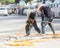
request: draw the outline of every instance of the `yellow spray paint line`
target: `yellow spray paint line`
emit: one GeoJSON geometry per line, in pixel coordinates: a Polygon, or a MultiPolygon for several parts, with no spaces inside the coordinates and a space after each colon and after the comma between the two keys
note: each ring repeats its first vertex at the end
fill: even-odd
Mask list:
{"type": "Polygon", "coordinates": [[[4,45],[15,46],[31,46],[35,45],[31,42],[27,40],[25,40],[20,42],[10,41],[12,43],[8,43],[4,45]]]}
{"type": "Polygon", "coordinates": [[[7,44],[5,45],[14,46],[33,46],[35,44],[28,42],[23,42],[25,43],[20,44],[22,43],[15,43],[7,44]]]}
{"type": "MultiPolygon", "coordinates": [[[[54,34],[56,35],[51,34],[47,34],[45,35],[46,37],[51,36],[49,37],[53,36],[58,37],[60,38],[60,34],[54,34]]],[[[40,36],[41,35],[35,34],[31,34],[30,37],[40,36]]],[[[21,37],[26,35],[24,34],[16,34],[16,37],[20,36],[21,37]]],[[[5,38],[4,37],[6,38],[8,36],[0,36],[1,37],[5,38]]],[[[12,36],[14,37],[13,34],[12,36]]],[[[42,35],[42,37],[43,37],[43,36],[42,35]]]]}
{"type": "MultiPolygon", "coordinates": [[[[51,36],[55,35],[56,36],[60,36],[60,32],[59,34],[46,34],[47,36],[51,36]]],[[[18,36],[22,36],[26,34],[19,33],[15,35],[18,36]]],[[[30,36],[38,35],[38,33],[33,33],[29,35],[32,35],[30,36]]]]}
{"type": "MultiPolygon", "coordinates": [[[[27,35],[22,33],[17,33],[16,36],[22,36],[27,35]]],[[[33,35],[38,35],[38,33],[34,33],[30,34],[30,36],[32,35],[35,36],[33,35]]]]}
{"type": "Polygon", "coordinates": [[[17,36],[24,36],[25,34],[18,33],[18,34],[15,35],[17,36]]]}
{"type": "MultiPolygon", "coordinates": [[[[14,46],[34,46],[34,43],[37,42],[43,42],[50,41],[58,39],[60,39],[60,38],[49,37],[45,37],[43,38],[31,39],[32,38],[28,39],[16,40],[7,41],[10,42],[5,44],[5,45],[14,46]]],[[[46,36],[56,36],[60,37],[60,34],[54,34],[56,35],[50,34],[46,34],[46,36]]],[[[18,34],[15,36],[24,36],[26,34],[18,34]]],[[[35,34],[31,34],[30,38],[31,37],[37,35],[35,34]]]]}
{"type": "Polygon", "coordinates": [[[43,39],[39,39],[31,40],[25,39],[27,40],[16,40],[8,41],[11,42],[6,44],[6,45],[13,46],[34,46],[34,43],[39,42],[43,42],[55,40],[54,38],[45,38],[43,39]],[[13,42],[13,43],[12,44],[12,42],[13,42]]]}
{"type": "Polygon", "coordinates": [[[53,40],[55,39],[37,39],[33,40],[13,40],[8,42],[11,42],[4,45],[15,46],[34,46],[34,43],[39,42],[44,42],[53,40]]]}
{"type": "Polygon", "coordinates": [[[54,36],[60,36],[60,34],[47,34],[45,35],[54,36]]]}

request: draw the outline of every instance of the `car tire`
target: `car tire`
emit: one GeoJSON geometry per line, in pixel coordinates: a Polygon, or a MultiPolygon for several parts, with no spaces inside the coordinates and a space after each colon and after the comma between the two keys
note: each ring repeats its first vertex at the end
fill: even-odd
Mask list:
{"type": "Polygon", "coordinates": [[[6,16],[8,15],[3,15],[6,16]]]}

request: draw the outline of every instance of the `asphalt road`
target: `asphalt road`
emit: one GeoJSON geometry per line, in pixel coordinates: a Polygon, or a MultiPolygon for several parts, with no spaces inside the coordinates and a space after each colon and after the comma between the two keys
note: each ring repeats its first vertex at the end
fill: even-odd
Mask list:
{"type": "MultiPolygon", "coordinates": [[[[11,35],[14,36],[17,33],[21,32],[21,33],[25,33],[25,29],[24,28],[25,27],[25,22],[26,22],[27,18],[26,16],[21,16],[21,15],[9,15],[9,16],[0,16],[0,48],[39,48],[40,47],[40,48],[60,48],[60,38],[56,38],[55,40],[54,38],[38,39],[39,37],[35,37],[33,39],[36,39],[36,40],[23,40],[21,41],[21,39],[27,39],[27,37],[25,38],[22,37],[21,38],[17,40],[18,42],[15,42],[13,40],[15,40],[14,38],[11,38],[11,40],[10,41],[6,41],[6,39],[8,39],[8,37],[7,38],[5,38],[5,36],[10,36],[11,35]],[[9,44],[13,44],[14,46],[11,45],[9,46],[9,44]],[[21,42],[18,41],[20,40],[21,42]],[[36,41],[34,42],[34,41],[36,41]],[[19,46],[18,46],[19,45],[19,46]]],[[[60,33],[60,19],[55,19],[53,20],[52,24],[57,34],[59,32],[60,33]]],[[[36,21],[37,21],[37,23],[40,29],[41,29],[41,25],[40,24],[41,22],[40,21],[41,21],[41,18],[40,17],[37,17],[36,21]]],[[[52,33],[50,29],[48,26],[46,27],[46,32],[52,33]]],[[[35,32],[34,28],[31,30],[31,32],[35,32]]],[[[19,36],[18,36],[19,37],[19,36]]],[[[41,36],[40,37],[41,37],[41,36]]]]}
{"type": "MultiPolygon", "coordinates": [[[[25,27],[25,23],[27,19],[27,16],[17,15],[11,15],[7,16],[0,16],[0,33],[6,33],[11,32],[9,33],[14,32],[20,32],[21,28],[22,29],[24,33],[25,30],[23,28],[25,27]]],[[[54,19],[52,23],[53,27],[54,27],[55,31],[60,31],[60,19],[54,19]]],[[[41,24],[40,26],[41,20],[41,18],[39,17],[36,18],[39,28],[41,29],[41,24]]],[[[51,31],[48,25],[46,28],[46,31],[51,31]]]]}

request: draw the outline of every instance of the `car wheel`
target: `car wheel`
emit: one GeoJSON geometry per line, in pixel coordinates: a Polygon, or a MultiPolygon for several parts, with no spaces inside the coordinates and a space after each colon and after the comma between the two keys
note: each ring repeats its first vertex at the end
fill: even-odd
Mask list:
{"type": "Polygon", "coordinates": [[[8,15],[3,15],[6,16],[8,15]]]}

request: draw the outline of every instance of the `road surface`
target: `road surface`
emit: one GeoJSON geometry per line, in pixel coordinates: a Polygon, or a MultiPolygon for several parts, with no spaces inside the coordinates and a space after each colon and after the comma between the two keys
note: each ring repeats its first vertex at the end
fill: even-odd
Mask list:
{"type": "MultiPolygon", "coordinates": [[[[22,33],[25,34],[25,29],[24,28],[25,27],[25,22],[26,22],[27,18],[26,16],[22,16],[20,15],[18,16],[18,15],[10,15],[10,16],[0,16],[0,48],[60,48],[60,37],[59,38],[45,38],[45,39],[39,39],[39,37],[33,37],[33,39],[35,39],[35,40],[23,40],[22,42],[21,39],[27,39],[27,37],[25,38],[23,37],[18,40],[17,40],[17,42],[14,42],[12,40],[14,40],[14,38],[13,37],[11,41],[7,41],[5,40],[6,38],[5,37],[6,35],[13,36],[13,35],[16,35],[17,33],[22,33]],[[11,45],[11,42],[13,45],[11,45]],[[7,43],[9,43],[7,44],[7,43]],[[23,43],[21,44],[21,43],[23,43]],[[13,42],[13,43],[12,42],[13,42]],[[9,44],[10,43],[10,44],[9,44]],[[17,44],[16,44],[17,43],[17,44]]],[[[53,27],[54,27],[55,31],[57,34],[60,34],[60,19],[54,19],[52,24],[53,24],[53,27]]],[[[41,21],[41,18],[40,17],[37,17],[36,21],[37,20],[37,23],[39,27],[41,29],[40,23],[42,23],[40,22],[41,21]]],[[[52,32],[48,26],[46,28],[48,28],[46,29],[46,33],[52,33],[52,32]]],[[[31,34],[37,32],[34,30],[34,28],[32,28],[32,30],[31,30],[31,34]]],[[[60,35],[59,35],[60,36],[60,35]]]]}

